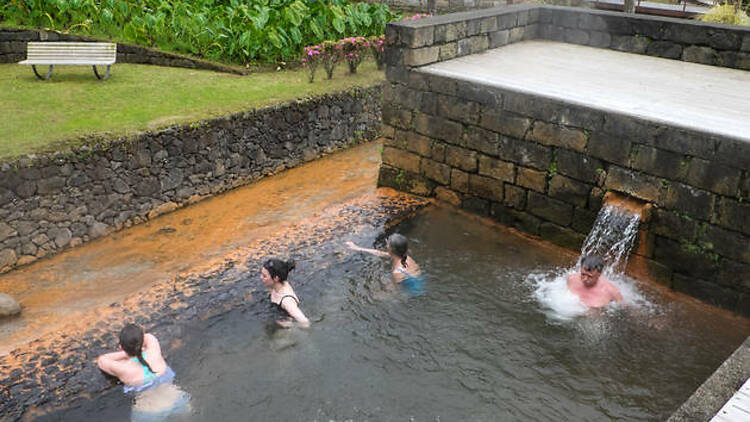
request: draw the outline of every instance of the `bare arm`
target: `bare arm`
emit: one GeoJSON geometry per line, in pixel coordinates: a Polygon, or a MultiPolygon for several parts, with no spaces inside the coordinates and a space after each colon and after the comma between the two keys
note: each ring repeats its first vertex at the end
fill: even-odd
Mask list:
{"type": "Polygon", "coordinates": [[[144,336],[144,340],[143,349],[149,353],[149,357],[159,359],[159,360],[163,359],[162,353],[158,339],[152,334],[146,333],[144,336]]]}
{"type": "Polygon", "coordinates": [[[282,301],[281,307],[301,326],[304,327],[308,327],[310,324],[309,320],[299,308],[297,301],[293,300],[282,301]]]}
{"type": "Polygon", "coordinates": [[[144,335],[144,339],[143,348],[149,350],[156,350],[160,351],[160,345],[158,339],[153,335],[149,333],[145,333],[144,335]]]}
{"type": "Polygon", "coordinates": [[[99,369],[108,374],[119,378],[120,369],[123,361],[127,361],[128,355],[123,351],[119,351],[101,355],[97,358],[96,362],[99,369]]]}
{"type": "Polygon", "coordinates": [[[348,241],[347,240],[346,245],[351,249],[357,251],[369,253],[378,256],[386,258],[390,256],[391,255],[387,252],[374,249],[363,248],[358,246],[352,242],[348,241]]]}
{"type": "Polygon", "coordinates": [[[612,284],[610,284],[610,287],[612,291],[612,300],[613,300],[618,303],[622,304],[624,303],[624,299],[620,291],[612,284]]]}

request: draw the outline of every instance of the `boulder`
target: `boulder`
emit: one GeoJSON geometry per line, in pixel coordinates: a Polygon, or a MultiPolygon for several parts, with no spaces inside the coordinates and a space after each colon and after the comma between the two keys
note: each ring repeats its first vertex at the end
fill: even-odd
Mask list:
{"type": "Polygon", "coordinates": [[[5,317],[17,315],[21,312],[21,308],[17,301],[10,296],[6,294],[0,292],[0,317],[5,317]]]}

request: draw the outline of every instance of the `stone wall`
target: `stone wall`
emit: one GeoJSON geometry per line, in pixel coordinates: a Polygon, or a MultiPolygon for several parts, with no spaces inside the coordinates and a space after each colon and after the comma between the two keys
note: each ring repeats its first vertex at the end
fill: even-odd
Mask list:
{"type": "MultiPolygon", "coordinates": [[[[212,62],[200,60],[179,54],[169,53],[132,44],[122,43],[117,43],[117,63],[124,63],[147,64],[155,65],[210,70],[238,74],[247,74],[244,69],[212,62]]],[[[111,42],[111,40],[98,39],[62,33],[55,31],[43,31],[8,28],[0,28],[0,63],[15,63],[26,59],[26,43],[30,41],[62,41],[91,42],[111,42]]]]}
{"type": "Polygon", "coordinates": [[[112,141],[47,155],[25,157],[0,165],[0,273],[143,221],[185,205],[250,182],[363,140],[376,138],[380,131],[381,85],[262,109],[112,141]]]}
{"type": "MultiPolygon", "coordinates": [[[[566,103],[534,95],[451,79],[420,71],[418,66],[477,52],[535,36],[546,30],[541,22],[559,9],[572,21],[570,9],[521,5],[512,7],[463,13],[388,25],[388,85],[384,93],[383,114],[385,141],[379,184],[422,195],[434,197],[577,251],[591,228],[607,191],[617,192],[653,205],[651,220],[643,227],[627,270],[633,275],[645,277],[745,315],[750,315],[750,209],[746,199],[750,193],[750,144],[744,141],[669,126],[624,115],[566,103]]],[[[582,9],[575,22],[587,20],[592,13],[582,9]]],[[[628,24],[640,19],[620,15],[620,19],[628,24]]],[[[715,33],[715,25],[706,25],[707,33],[715,33]]]]}
{"type": "Polygon", "coordinates": [[[512,4],[514,0],[387,0],[383,1],[377,0],[369,0],[367,1],[385,3],[395,10],[414,11],[414,12],[429,13],[435,12],[443,13],[488,8],[512,4]]]}
{"type": "Polygon", "coordinates": [[[637,15],[625,16],[621,13],[564,7],[541,7],[539,38],[641,54],[717,66],[750,70],[750,27],[745,27],[706,23],[683,19],[637,15]]]}

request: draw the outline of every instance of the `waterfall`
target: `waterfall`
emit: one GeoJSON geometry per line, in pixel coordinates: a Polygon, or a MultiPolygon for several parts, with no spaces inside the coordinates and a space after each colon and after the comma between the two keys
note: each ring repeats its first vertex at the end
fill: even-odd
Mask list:
{"type": "Polygon", "coordinates": [[[636,238],[641,217],[641,213],[630,211],[621,207],[609,204],[605,204],[601,209],[591,230],[585,240],[581,253],[581,258],[592,254],[600,256],[604,261],[606,274],[623,273],[627,264],[628,256],[636,238]]]}

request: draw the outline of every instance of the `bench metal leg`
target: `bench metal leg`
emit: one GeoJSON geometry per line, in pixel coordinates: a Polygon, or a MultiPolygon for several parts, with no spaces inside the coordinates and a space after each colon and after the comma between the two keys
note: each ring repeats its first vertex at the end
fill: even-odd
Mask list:
{"type": "Polygon", "coordinates": [[[48,71],[45,76],[40,75],[37,70],[35,65],[32,65],[32,68],[36,77],[42,80],[46,80],[51,78],[53,71],[53,65],[49,65],[49,67],[48,71]]]}
{"type": "Polygon", "coordinates": [[[95,64],[92,67],[94,72],[96,76],[99,80],[105,80],[109,78],[110,76],[110,71],[111,65],[107,65],[106,69],[106,73],[104,75],[100,75],[95,64]]]}

